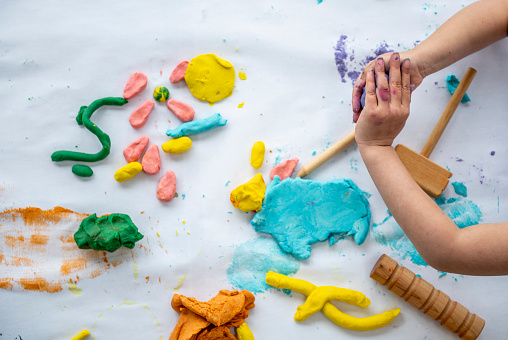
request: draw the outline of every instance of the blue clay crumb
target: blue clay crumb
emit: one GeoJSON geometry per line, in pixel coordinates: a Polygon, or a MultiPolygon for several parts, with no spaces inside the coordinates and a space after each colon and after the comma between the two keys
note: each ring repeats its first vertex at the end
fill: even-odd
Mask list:
{"type": "Polygon", "coordinates": [[[453,182],[452,185],[455,191],[455,193],[464,197],[467,197],[467,188],[463,183],[457,182],[453,182]]]}
{"type": "MultiPolygon", "coordinates": [[[[455,75],[449,75],[446,80],[448,90],[452,96],[456,89],[459,84],[459,81],[455,75]]],[[[471,101],[469,97],[466,92],[463,98],[462,97],[461,103],[466,103],[471,101]]]]}

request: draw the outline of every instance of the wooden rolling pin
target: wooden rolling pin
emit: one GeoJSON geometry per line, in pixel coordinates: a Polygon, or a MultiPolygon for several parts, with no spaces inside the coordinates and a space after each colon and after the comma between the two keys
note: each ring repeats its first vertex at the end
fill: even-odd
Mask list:
{"type": "Polygon", "coordinates": [[[470,340],[476,339],[484,328],[485,322],[481,317],[471,313],[462,305],[450,299],[450,297],[441,291],[436,289],[429,283],[406,268],[401,266],[394,260],[386,255],[382,255],[374,266],[371,272],[370,277],[379,283],[386,286],[396,295],[403,298],[407,303],[420,310],[426,315],[432,319],[439,321],[441,325],[450,331],[457,334],[461,339],[470,340]]]}

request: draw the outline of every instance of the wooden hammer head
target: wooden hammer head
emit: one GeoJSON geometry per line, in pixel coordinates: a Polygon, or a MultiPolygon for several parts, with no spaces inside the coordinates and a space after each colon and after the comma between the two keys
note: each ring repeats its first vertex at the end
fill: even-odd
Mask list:
{"type": "Polygon", "coordinates": [[[449,181],[448,179],[452,176],[452,173],[418,153],[403,145],[399,144],[395,148],[397,154],[404,165],[413,178],[427,194],[435,198],[441,196],[442,192],[446,187],[449,181]]]}

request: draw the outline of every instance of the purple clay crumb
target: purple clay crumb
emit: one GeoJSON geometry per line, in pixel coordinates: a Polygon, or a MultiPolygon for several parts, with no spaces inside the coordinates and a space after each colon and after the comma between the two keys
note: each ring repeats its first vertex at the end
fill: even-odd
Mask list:
{"type": "Polygon", "coordinates": [[[493,156],[495,155],[495,151],[491,151],[490,155],[493,156]]]}

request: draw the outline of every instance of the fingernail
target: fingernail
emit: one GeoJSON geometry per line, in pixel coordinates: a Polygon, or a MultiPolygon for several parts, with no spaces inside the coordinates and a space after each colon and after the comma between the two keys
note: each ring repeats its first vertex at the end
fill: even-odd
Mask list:
{"type": "Polygon", "coordinates": [[[394,53],[394,60],[399,60],[399,53],[394,53]]]}
{"type": "Polygon", "coordinates": [[[384,62],[383,57],[382,59],[381,57],[377,59],[377,64],[381,66],[384,66],[384,62]]]}

